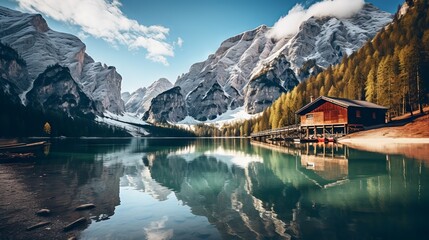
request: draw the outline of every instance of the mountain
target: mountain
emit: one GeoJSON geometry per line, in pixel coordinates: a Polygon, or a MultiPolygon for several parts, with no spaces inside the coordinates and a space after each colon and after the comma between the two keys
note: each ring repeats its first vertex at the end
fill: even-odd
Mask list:
{"type": "Polygon", "coordinates": [[[49,67],[41,74],[37,78],[34,82],[33,87],[27,94],[26,97],[28,102],[27,106],[42,110],[47,109],[55,111],[65,112],[69,116],[76,116],[81,114],[85,115],[90,113],[94,113],[96,108],[94,104],[81,89],[71,76],[68,68],[57,65],[49,67]]]}
{"type": "Polygon", "coordinates": [[[124,111],[123,101],[121,101],[120,90],[122,77],[116,72],[115,67],[105,65],[95,61],[85,52],[87,46],[76,37],[70,34],[62,33],[51,30],[43,17],[39,14],[30,14],[18,12],[4,7],[0,7],[0,41],[5,44],[16,50],[21,58],[25,61],[28,74],[27,76],[14,84],[18,87],[17,91],[22,101],[27,104],[26,94],[34,88],[35,80],[49,67],[57,64],[67,68],[72,79],[76,84],[89,99],[94,102],[96,112],[101,113],[106,110],[116,113],[120,113],[124,111]]]}
{"type": "Polygon", "coordinates": [[[150,109],[144,113],[143,120],[151,122],[178,122],[186,117],[186,107],[184,98],[181,92],[181,87],[174,87],[160,94],[156,97],[152,99],[150,109]]]}
{"type": "Polygon", "coordinates": [[[142,114],[148,110],[150,106],[152,99],[157,96],[161,93],[170,89],[174,86],[168,79],[164,78],[160,78],[160,79],[151,84],[148,88],[140,88],[131,94],[127,93],[122,93],[122,99],[125,104],[125,111],[132,113],[142,114]]]}
{"type": "MultiPolygon", "coordinates": [[[[272,38],[270,34],[271,28],[263,25],[253,30],[245,32],[224,41],[215,53],[209,56],[207,60],[192,65],[188,73],[184,74],[177,79],[175,86],[181,89],[180,93],[185,102],[185,112],[177,112],[183,110],[171,108],[174,116],[191,116],[196,119],[202,121],[214,119],[229,110],[244,106],[246,111],[251,114],[261,112],[272,104],[281,94],[290,90],[306,77],[317,74],[322,69],[339,62],[343,56],[349,55],[358,49],[388,23],[392,21],[392,14],[382,11],[370,4],[365,4],[361,10],[350,18],[341,19],[333,17],[313,17],[302,23],[298,33],[290,37],[279,39],[272,38]]],[[[162,119],[153,119],[157,122],[162,119]]]]}

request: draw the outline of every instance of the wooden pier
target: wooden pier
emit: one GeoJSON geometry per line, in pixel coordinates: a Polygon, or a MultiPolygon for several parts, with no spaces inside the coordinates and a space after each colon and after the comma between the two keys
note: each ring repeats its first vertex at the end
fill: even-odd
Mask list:
{"type": "Polygon", "coordinates": [[[262,142],[266,142],[268,140],[284,140],[285,138],[293,140],[295,138],[300,138],[301,132],[300,125],[298,124],[296,125],[292,125],[285,127],[263,131],[257,133],[251,134],[251,138],[258,141],[262,142]]]}
{"type": "Polygon", "coordinates": [[[343,136],[347,133],[352,131],[355,126],[350,126],[342,124],[341,125],[319,126],[301,126],[300,124],[296,124],[285,127],[263,131],[251,134],[251,139],[255,141],[269,143],[281,146],[282,142],[317,142],[321,138],[331,138],[331,137],[335,139],[343,136]]]}

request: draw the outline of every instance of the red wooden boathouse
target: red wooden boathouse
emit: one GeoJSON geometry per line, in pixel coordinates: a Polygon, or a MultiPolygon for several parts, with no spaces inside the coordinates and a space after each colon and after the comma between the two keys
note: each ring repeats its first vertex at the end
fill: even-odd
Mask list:
{"type": "Polygon", "coordinates": [[[296,112],[301,118],[301,128],[306,134],[307,138],[311,136],[340,133],[343,134],[347,134],[353,131],[359,130],[367,126],[377,125],[385,123],[385,119],[387,108],[370,102],[358,100],[321,96],[310,103],[306,105],[296,112]]]}

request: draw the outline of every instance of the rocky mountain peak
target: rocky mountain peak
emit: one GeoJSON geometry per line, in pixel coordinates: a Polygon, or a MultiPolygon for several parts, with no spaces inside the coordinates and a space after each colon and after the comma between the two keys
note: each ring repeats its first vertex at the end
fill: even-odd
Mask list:
{"type": "Polygon", "coordinates": [[[46,109],[64,112],[70,116],[92,114],[96,113],[97,108],[91,100],[85,94],[74,80],[70,74],[70,70],[66,67],[63,67],[59,65],[53,65],[55,66],[50,66],[42,73],[39,76],[34,82],[33,87],[27,94],[26,98],[30,106],[43,110],[46,109]]]}
{"type": "Polygon", "coordinates": [[[125,103],[130,99],[131,95],[132,94],[128,92],[124,92],[122,93],[121,94],[121,98],[124,102],[125,103]]]}
{"type": "Polygon", "coordinates": [[[127,98],[122,98],[125,104],[126,111],[131,113],[142,114],[148,110],[150,106],[152,99],[161,93],[173,87],[173,85],[167,78],[161,78],[156,81],[146,88],[145,87],[137,89],[135,92],[131,93],[129,97],[125,96],[127,98]]]}
{"type": "Polygon", "coordinates": [[[172,85],[172,83],[166,78],[161,78],[159,79],[152,84],[159,85],[163,84],[172,85]]]}
{"type": "Polygon", "coordinates": [[[151,100],[151,104],[149,110],[144,113],[143,120],[150,122],[177,122],[185,118],[187,114],[186,107],[185,99],[181,93],[181,87],[174,87],[160,94],[151,100]]]}
{"type": "MultiPolygon", "coordinates": [[[[71,76],[76,83],[87,96],[94,102],[98,109],[97,112],[102,112],[106,110],[116,113],[120,113],[124,111],[124,107],[120,97],[120,91],[122,78],[116,71],[115,67],[109,67],[93,60],[86,52],[86,45],[75,36],[50,29],[45,20],[40,14],[31,14],[18,12],[4,7],[0,7],[0,41],[9,45],[18,52],[18,54],[26,61],[28,72],[28,78],[20,86],[19,92],[22,93],[31,91],[34,81],[50,66],[57,64],[68,68],[71,76]]],[[[25,94],[22,94],[22,99],[25,100],[25,94]]]]}
{"type": "Polygon", "coordinates": [[[49,29],[49,28],[46,21],[40,14],[37,14],[32,17],[31,24],[35,27],[36,31],[43,33],[48,31],[49,29]]]}

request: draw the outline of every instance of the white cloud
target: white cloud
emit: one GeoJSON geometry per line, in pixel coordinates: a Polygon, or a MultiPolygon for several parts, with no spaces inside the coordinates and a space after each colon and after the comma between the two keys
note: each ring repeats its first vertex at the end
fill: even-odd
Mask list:
{"type": "Polygon", "coordinates": [[[345,18],[350,17],[358,12],[364,6],[365,0],[325,0],[320,2],[315,3],[306,9],[300,4],[295,5],[288,13],[286,16],[282,17],[275,23],[273,27],[269,32],[269,37],[279,39],[291,36],[297,33],[302,23],[312,17],[320,17],[331,16],[339,18],[345,18]]]}
{"type": "Polygon", "coordinates": [[[78,38],[82,40],[84,40],[89,37],[88,34],[84,33],[86,32],[80,31],[79,31],[77,35],[78,38]]]}
{"type": "Polygon", "coordinates": [[[178,37],[176,44],[180,47],[182,47],[184,42],[182,38],[180,37],[178,37]]]}
{"type": "Polygon", "coordinates": [[[146,58],[151,60],[155,62],[159,62],[164,64],[164,65],[168,66],[168,64],[167,60],[165,56],[174,56],[173,47],[169,44],[168,43],[157,40],[157,39],[140,36],[133,41],[129,47],[132,49],[138,49],[142,47],[146,49],[147,49],[148,53],[146,57],[146,58]]]}
{"type": "Polygon", "coordinates": [[[143,48],[147,50],[147,58],[153,61],[162,63],[168,65],[167,57],[174,57],[173,45],[166,41],[170,29],[162,26],[145,26],[136,21],[125,16],[120,9],[121,5],[120,0],[22,0],[17,0],[21,9],[34,12],[39,12],[56,20],[79,26],[82,29],[79,35],[84,37],[90,35],[104,40],[115,46],[120,45],[124,45],[133,50],[137,50],[143,48]]]}

